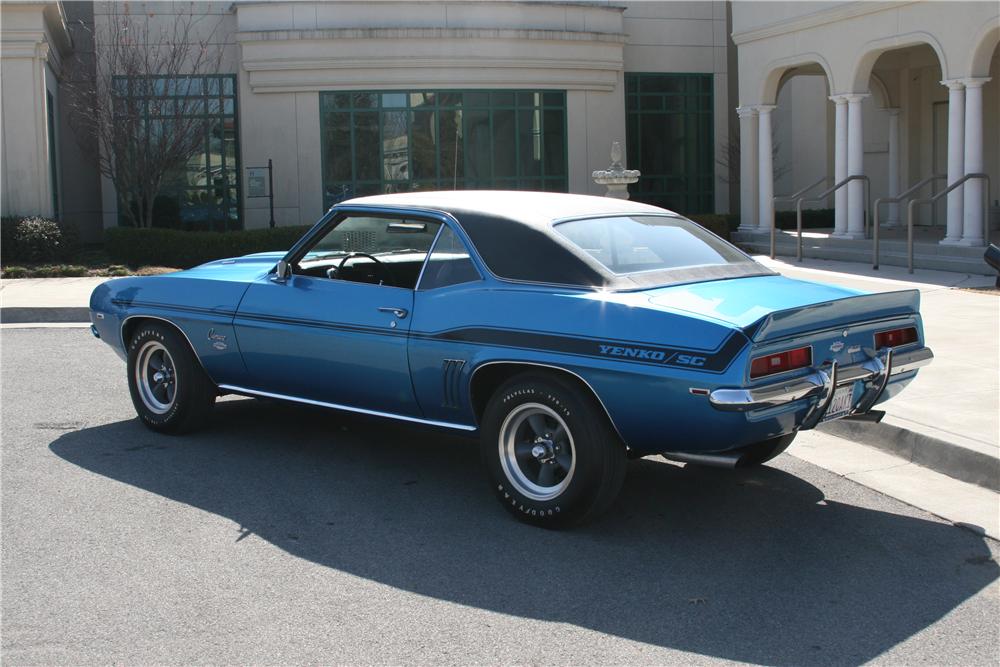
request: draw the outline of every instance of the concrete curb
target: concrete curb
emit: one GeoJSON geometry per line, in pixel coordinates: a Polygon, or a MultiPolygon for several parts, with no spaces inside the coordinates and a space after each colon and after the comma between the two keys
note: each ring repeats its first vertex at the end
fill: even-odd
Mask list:
{"type": "Polygon", "coordinates": [[[0,323],[9,324],[36,323],[90,323],[89,307],[2,307],[0,311],[0,323]]]}
{"type": "Polygon", "coordinates": [[[818,429],[829,434],[882,450],[944,475],[994,491],[1000,491],[1000,460],[990,456],[923,433],[885,423],[876,424],[843,420],[822,424],[818,429]]]}

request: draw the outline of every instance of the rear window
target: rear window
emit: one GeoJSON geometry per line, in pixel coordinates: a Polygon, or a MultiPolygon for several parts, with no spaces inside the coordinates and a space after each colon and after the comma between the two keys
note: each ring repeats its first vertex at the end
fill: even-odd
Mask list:
{"type": "Polygon", "coordinates": [[[631,215],[584,219],[555,224],[555,230],[577,247],[590,255],[610,271],[618,275],[683,268],[744,263],[750,261],[744,254],[696,224],[680,217],[631,215]]]}

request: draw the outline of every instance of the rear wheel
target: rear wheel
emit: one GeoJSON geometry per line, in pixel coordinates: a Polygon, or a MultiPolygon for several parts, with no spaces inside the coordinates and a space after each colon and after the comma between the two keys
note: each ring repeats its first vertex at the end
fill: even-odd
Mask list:
{"type": "Polygon", "coordinates": [[[611,505],[623,482],[626,466],[625,449],[595,400],[571,384],[549,375],[521,375],[507,382],[492,397],[484,414],[481,432],[481,454],[494,492],[505,508],[523,522],[554,528],[579,524],[597,517],[611,505]]]}
{"type": "Polygon", "coordinates": [[[131,397],[139,419],[150,429],[166,433],[184,433],[198,428],[207,420],[216,397],[216,388],[205,372],[185,339],[172,327],[158,323],[148,323],[138,327],[130,342],[128,352],[128,378],[131,397]]]}
{"type": "Polygon", "coordinates": [[[739,464],[740,467],[750,467],[759,466],[783,453],[790,445],[796,436],[795,432],[784,436],[780,436],[756,443],[746,448],[745,453],[740,459],[739,464]]]}

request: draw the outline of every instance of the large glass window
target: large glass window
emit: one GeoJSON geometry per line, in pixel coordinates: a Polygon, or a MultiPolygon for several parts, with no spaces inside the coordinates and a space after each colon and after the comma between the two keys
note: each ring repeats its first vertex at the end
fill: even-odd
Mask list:
{"type": "Polygon", "coordinates": [[[326,207],[355,196],[421,190],[458,189],[516,189],[566,192],[567,188],[565,95],[564,91],[480,90],[462,91],[329,92],[320,94],[323,164],[324,203],[326,207]]]}
{"type": "Polygon", "coordinates": [[[139,148],[150,151],[162,134],[178,130],[186,133],[195,132],[196,148],[188,159],[167,174],[154,204],[153,225],[191,229],[232,229],[241,227],[238,134],[235,75],[200,75],[179,77],[115,78],[115,94],[122,97],[121,105],[128,105],[129,113],[138,108],[144,121],[147,146],[139,148]]]}
{"type": "Polygon", "coordinates": [[[714,211],[714,195],[713,76],[709,74],[667,74],[627,73],[625,77],[626,89],[626,128],[628,167],[641,170],[640,181],[629,189],[633,200],[664,207],[685,214],[709,213],[714,211]]]}

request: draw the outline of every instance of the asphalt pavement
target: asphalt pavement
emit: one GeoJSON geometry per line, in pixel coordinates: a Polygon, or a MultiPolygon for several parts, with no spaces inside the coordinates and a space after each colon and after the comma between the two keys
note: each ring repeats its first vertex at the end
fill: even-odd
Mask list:
{"type": "Polygon", "coordinates": [[[5,329],[2,333],[2,664],[380,663],[407,664],[702,664],[732,661],[774,664],[997,664],[1000,605],[998,543],[788,455],[752,472],[677,466],[655,458],[631,463],[624,491],[607,518],[581,530],[555,533],[518,524],[495,503],[479,470],[475,445],[468,440],[357,417],[241,398],[220,400],[208,431],[175,438],[151,433],[134,419],[121,361],[84,329],[5,329]]]}

